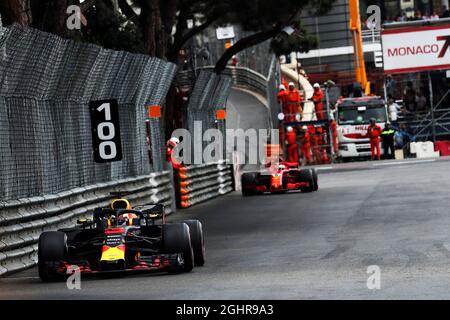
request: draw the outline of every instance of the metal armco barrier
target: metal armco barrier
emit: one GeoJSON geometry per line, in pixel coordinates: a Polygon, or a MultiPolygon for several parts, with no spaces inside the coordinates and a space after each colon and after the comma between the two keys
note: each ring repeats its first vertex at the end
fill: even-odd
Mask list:
{"type": "Polygon", "coordinates": [[[182,167],[178,170],[179,180],[180,196],[179,203],[182,208],[190,207],[196,204],[230,192],[234,190],[233,173],[232,168],[230,165],[223,163],[216,163],[212,164],[186,166],[182,167]]]}
{"type": "Polygon", "coordinates": [[[133,193],[126,197],[133,205],[148,203],[164,203],[166,207],[166,212],[171,214],[171,205],[172,201],[170,176],[168,172],[162,172],[134,178],[129,178],[117,181],[105,183],[100,183],[82,188],[78,188],[52,195],[0,202],[0,275],[24,269],[35,265],[37,261],[37,242],[42,232],[62,228],[72,227],[76,224],[76,220],[83,217],[90,218],[94,208],[101,206],[109,206],[111,199],[110,191],[125,190],[133,193]]]}

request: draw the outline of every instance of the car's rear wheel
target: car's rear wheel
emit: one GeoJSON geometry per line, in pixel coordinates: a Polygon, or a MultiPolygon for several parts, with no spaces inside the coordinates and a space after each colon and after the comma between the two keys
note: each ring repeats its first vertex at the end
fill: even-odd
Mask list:
{"type": "Polygon", "coordinates": [[[39,276],[42,280],[47,282],[60,280],[63,277],[55,272],[55,269],[61,262],[66,260],[67,256],[67,237],[64,232],[56,231],[49,232],[45,232],[40,235],[38,245],[38,270],[39,276]]]}
{"type": "Polygon", "coordinates": [[[301,191],[304,192],[313,192],[314,190],[314,182],[313,173],[311,169],[307,169],[309,170],[301,170],[299,176],[299,180],[302,182],[308,182],[308,186],[301,187],[301,191]]]}
{"type": "Polygon", "coordinates": [[[185,222],[189,227],[191,242],[193,250],[194,256],[194,266],[203,266],[205,263],[205,247],[203,231],[201,222],[198,220],[186,220],[185,222]]]}
{"type": "Polygon", "coordinates": [[[192,246],[191,241],[189,226],[185,223],[176,223],[174,224],[168,224],[164,225],[163,230],[163,251],[166,253],[180,253],[183,255],[184,263],[182,269],[177,268],[173,268],[169,269],[169,272],[190,272],[194,267],[194,255],[192,246]]]}
{"type": "Polygon", "coordinates": [[[257,180],[257,176],[258,174],[254,172],[251,172],[247,173],[243,173],[241,177],[241,181],[242,195],[245,196],[252,196],[257,194],[256,190],[255,189],[257,180]]]}
{"type": "Polygon", "coordinates": [[[314,188],[313,191],[317,191],[319,189],[318,180],[318,173],[316,169],[311,169],[312,171],[314,184],[314,188]]]}

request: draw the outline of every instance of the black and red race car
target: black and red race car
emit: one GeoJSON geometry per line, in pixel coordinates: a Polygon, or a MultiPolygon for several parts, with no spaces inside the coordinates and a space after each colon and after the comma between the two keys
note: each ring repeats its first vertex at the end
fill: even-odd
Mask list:
{"type": "Polygon", "coordinates": [[[264,171],[258,172],[250,172],[242,174],[241,181],[242,192],[243,196],[249,196],[266,193],[266,192],[275,193],[284,193],[290,191],[312,192],[318,190],[318,177],[316,169],[300,169],[297,163],[281,162],[279,164],[264,171]]]}
{"type": "Polygon", "coordinates": [[[92,220],[82,219],[78,221],[78,227],[42,233],[39,239],[38,250],[38,270],[40,278],[44,281],[55,281],[63,278],[77,269],[83,274],[95,274],[113,272],[132,272],[157,270],[177,273],[191,271],[196,266],[203,266],[205,262],[205,249],[202,225],[198,220],[189,220],[178,223],[166,223],[166,217],[163,204],[150,204],[132,208],[129,202],[125,198],[114,199],[109,208],[98,208],[94,211],[92,220]]]}

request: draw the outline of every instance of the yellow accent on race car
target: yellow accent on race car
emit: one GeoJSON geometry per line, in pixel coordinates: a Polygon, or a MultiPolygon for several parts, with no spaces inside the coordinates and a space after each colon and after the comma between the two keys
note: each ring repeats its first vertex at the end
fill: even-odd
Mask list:
{"type": "Polygon", "coordinates": [[[111,247],[102,253],[102,255],[100,261],[107,261],[124,260],[125,258],[125,252],[119,248],[117,247],[111,247]]]}

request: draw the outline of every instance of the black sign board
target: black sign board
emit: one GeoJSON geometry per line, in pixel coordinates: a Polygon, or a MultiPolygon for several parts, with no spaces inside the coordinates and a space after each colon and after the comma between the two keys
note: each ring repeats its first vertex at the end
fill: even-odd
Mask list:
{"type": "Polygon", "coordinates": [[[122,160],[122,148],[121,144],[120,131],[118,107],[118,102],[114,99],[106,100],[90,101],[89,105],[92,129],[92,137],[95,162],[102,163],[122,160]]]}

